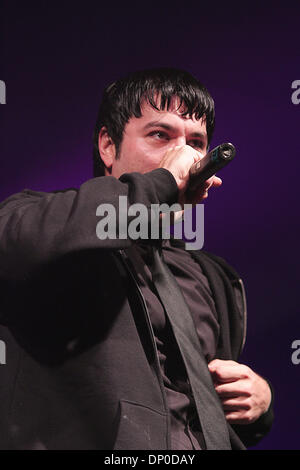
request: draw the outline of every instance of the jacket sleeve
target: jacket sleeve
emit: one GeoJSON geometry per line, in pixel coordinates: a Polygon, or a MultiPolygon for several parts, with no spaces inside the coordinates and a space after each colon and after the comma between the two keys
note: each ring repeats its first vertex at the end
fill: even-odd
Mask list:
{"type": "Polygon", "coordinates": [[[272,386],[269,381],[265,379],[268,383],[270,387],[272,396],[271,402],[269,407],[267,411],[262,415],[254,422],[250,424],[244,425],[232,425],[232,427],[246,447],[250,447],[254,446],[270,431],[273,424],[274,418],[274,391],[272,386]]]}
{"type": "MultiPolygon", "coordinates": [[[[240,276],[231,265],[230,265],[222,258],[207,252],[202,253],[202,263],[206,260],[204,267],[206,275],[209,276],[210,283],[219,307],[219,316],[221,323],[222,340],[218,351],[219,357],[226,360],[230,359],[238,362],[244,345],[246,332],[246,297],[243,285],[240,276]],[[218,279],[223,281],[217,284],[218,279]],[[222,320],[228,318],[228,322],[222,320]],[[210,264],[206,263],[209,258],[210,264]],[[221,296],[222,292],[226,295],[221,296]],[[225,309],[226,304],[229,307],[225,309]]],[[[231,425],[232,428],[246,447],[250,447],[255,445],[270,431],[274,418],[273,406],[274,400],[274,391],[269,381],[266,379],[270,387],[272,395],[271,403],[268,410],[257,420],[251,424],[239,425],[231,425]]]]}
{"type": "Polygon", "coordinates": [[[177,201],[178,191],[176,182],[172,174],[168,170],[160,168],[145,174],[135,173],[124,174],[120,179],[109,176],[94,178],[87,181],[78,190],[74,189],[49,193],[25,190],[10,197],[0,204],[0,279],[10,281],[17,281],[26,279],[34,270],[43,264],[56,259],[65,254],[86,249],[100,248],[105,249],[114,249],[127,248],[133,241],[129,239],[98,239],[96,232],[96,226],[100,219],[96,216],[97,207],[101,204],[111,204],[115,209],[117,228],[121,217],[124,221],[124,214],[119,214],[119,196],[126,196],[127,206],[138,202],[144,204],[150,212],[150,205],[164,203],[171,204],[177,201]]]}

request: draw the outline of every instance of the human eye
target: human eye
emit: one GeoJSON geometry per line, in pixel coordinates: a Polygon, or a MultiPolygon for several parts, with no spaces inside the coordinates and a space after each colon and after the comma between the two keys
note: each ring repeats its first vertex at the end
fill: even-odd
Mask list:
{"type": "Polygon", "coordinates": [[[165,132],[160,130],[156,130],[149,133],[150,138],[151,137],[153,137],[157,140],[168,140],[169,138],[168,134],[165,132]]]}
{"type": "Polygon", "coordinates": [[[200,149],[201,150],[205,150],[205,145],[203,141],[199,140],[193,140],[189,142],[188,141],[188,145],[189,145],[194,148],[200,149]]]}

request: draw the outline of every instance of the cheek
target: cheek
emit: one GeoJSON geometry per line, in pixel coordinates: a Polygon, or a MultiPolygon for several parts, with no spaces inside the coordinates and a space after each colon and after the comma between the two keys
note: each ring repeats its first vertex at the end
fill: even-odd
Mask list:
{"type": "Polygon", "coordinates": [[[148,144],[143,140],[137,139],[134,144],[127,145],[122,148],[121,157],[124,159],[123,162],[125,166],[127,160],[127,165],[131,171],[137,171],[143,173],[150,171],[158,167],[160,162],[163,157],[165,150],[154,148],[148,144]]]}

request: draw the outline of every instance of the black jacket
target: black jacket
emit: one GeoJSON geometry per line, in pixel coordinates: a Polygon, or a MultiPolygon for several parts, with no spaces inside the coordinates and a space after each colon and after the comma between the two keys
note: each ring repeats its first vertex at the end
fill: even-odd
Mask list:
{"type": "MultiPolygon", "coordinates": [[[[126,250],[134,243],[130,240],[100,240],[96,237],[97,205],[108,201],[118,208],[118,195],[127,195],[129,204],[140,202],[148,205],[165,202],[171,204],[177,201],[177,186],[172,174],[162,168],[143,175],[135,173],[124,175],[118,180],[112,177],[94,178],[83,184],[80,189],[45,193],[26,190],[10,197],[0,205],[0,310],[1,318],[0,337],[6,344],[7,364],[0,366],[0,409],[1,413],[0,436],[0,449],[170,449],[169,418],[152,329],[143,298],[126,262],[126,250]]],[[[207,276],[213,293],[221,327],[217,358],[238,360],[245,337],[245,298],[240,277],[225,261],[203,251],[191,252],[207,276]]],[[[269,430],[272,420],[272,407],[253,425],[229,427],[233,448],[244,448],[238,434],[246,445],[253,445],[269,430]]]]}

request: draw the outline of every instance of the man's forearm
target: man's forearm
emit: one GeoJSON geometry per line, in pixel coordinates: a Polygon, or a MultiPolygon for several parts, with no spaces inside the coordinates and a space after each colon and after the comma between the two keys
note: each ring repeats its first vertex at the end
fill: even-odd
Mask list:
{"type": "MultiPolygon", "coordinates": [[[[19,280],[26,276],[37,267],[64,254],[91,248],[114,249],[127,248],[132,242],[128,239],[112,239],[99,240],[96,234],[96,226],[99,219],[96,215],[97,207],[103,203],[111,203],[117,210],[119,203],[119,196],[126,196],[128,205],[138,202],[143,204],[150,209],[151,204],[170,203],[176,202],[177,196],[177,185],[169,170],[159,169],[143,175],[138,173],[126,174],[119,179],[108,177],[94,178],[84,183],[79,190],[72,190],[50,193],[41,193],[30,191],[21,192],[9,198],[0,205],[0,279],[19,280]]],[[[116,223],[118,225],[118,209],[116,223]]]]}

